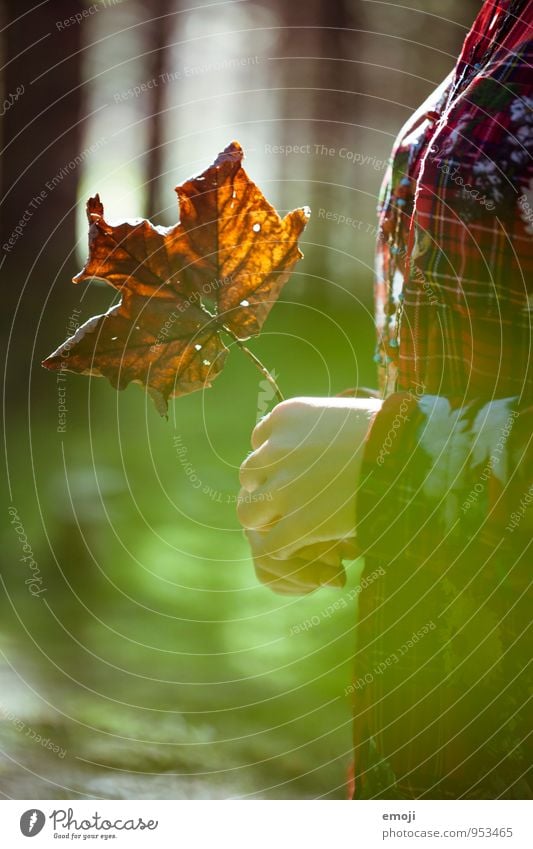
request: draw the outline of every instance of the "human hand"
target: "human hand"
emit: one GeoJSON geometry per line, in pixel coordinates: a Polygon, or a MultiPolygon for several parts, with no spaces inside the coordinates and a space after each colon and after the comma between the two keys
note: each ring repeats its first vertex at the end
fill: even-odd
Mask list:
{"type": "Polygon", "coordinates": [[[257,425],[252,434],[253,451],[241,466],[240,476],[242,487],[238,505],[238,517],[249,534],[259,579],[287,590],[287,583],[292,585],[295,592],[304,592],[342,578],[343,546],[355,536],[355,497],[364,441],[371,419],[381,406],[381,400],[364,398],[295,398],[281,403],[257,425]]]}
{"type": "Polygon", "coordinates": [[[346,574],[342,562],[343,556],[355,556],[355,547],[351,545],[348,548],[332,542],[314,544],[299,549],[294,556],[283,560],[272,557],[269,552],[268,535],[259,531],[249,530],[245,532],[251,548],[256,574],[259,580],[277,593],[287,595],[307,594],[321,587],[343,587],[346,581],[346,574]]]}

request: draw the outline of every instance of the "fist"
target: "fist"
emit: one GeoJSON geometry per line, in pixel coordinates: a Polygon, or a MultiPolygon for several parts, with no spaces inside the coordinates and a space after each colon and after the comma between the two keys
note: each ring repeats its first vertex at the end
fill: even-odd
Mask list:
{"type": "Polygon", "coordinates": [[[307,592],[324,585],[342,586],[345,579],[341,558],[352,555],[356,524],[355,501],[364,442],[371,420],[382,404],[378,399],[344,398],[296,398],[279,403],[256,427],[252,434],[252,452],[241,466],[240,479],[242,487],[238,502],[238,519],[247,530],[259,579],[281,592],[307,592]]]}

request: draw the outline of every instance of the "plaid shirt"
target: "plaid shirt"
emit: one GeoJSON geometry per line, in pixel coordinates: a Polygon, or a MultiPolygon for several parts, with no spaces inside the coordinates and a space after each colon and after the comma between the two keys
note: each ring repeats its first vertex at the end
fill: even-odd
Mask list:
{"type": "Polygon", "coordinates": [[[533,98],[531,94],[533,0],[506,3],[487,0],[467,38],[453,73],[403,129],[396,144],[380,201],[381,238],[378,243],[376,297],[380,377],[386,400],[369,433],[358,496],[358,535],[370,574],[380,565],[382,577],[367,584],[360,597],[355,677],[351,690],[354,708],[355,798],[532,798],[533,784],[528,777],[526,702],[527,630],[529,623],[527,554],[533,528],[532,451],[531,291],[533,282],[533,98]]]}

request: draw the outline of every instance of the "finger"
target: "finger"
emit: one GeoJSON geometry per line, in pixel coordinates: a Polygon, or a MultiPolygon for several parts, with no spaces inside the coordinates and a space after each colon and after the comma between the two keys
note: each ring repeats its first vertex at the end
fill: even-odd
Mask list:
{"type": "Polygon", "coordinates": [[[251,433],[251,443],[253,450],[257,449],[268,439],[272,432],[272,418],[270,413],[260,419],[251,433]]]}
{"type": "Polygon", "coordinates": [[[345,570],[341,563],[338,565],[323,564],[321,570],[320,579],[322,587],[341,588],[345,586],[347,579],[346,571],[345,570]]]}
{"type": "Polygon", "coordinates": [[[270,575],[272,579],[283,579],[289,581],[298,587],[316,588],[320,586],[344,586],[347,578],[338,553],[336,561],[325,562],[319,558],[321,546],[308,546],[309,560],[299,556],[286,561],[270,557],[268,546],[268,534],[263,534],[256,531],[248,531],[246,535],[249,541],[254,558],[254,564],[270,575]]]}
{"type": "Polygon", "coordinates": [[[294,552],[293,555],[307,560],[318,559],[331,565],[335,565],[343,560],[353,560],[360,556],[361,551],[355,538],[347,538],[340,540],[332,540],[317,542],[305,545],[294,552]]]}
{"type": "Polygon", "coordinates": [[[342,559],[342,549],[338,542],[334,541],[326,541],[307,545],[295,552],[296,557],[309,561],[319,560],[331,566],[339,567],[342,559]]]}
{"type": "Polygon", "coordinates": [[[361,555],[361,550],[355,538],[350,538],[342,541],[339,546],[340,554],[342,559],[350,560],[354,560],[361,555]]]}
{"type": "Polygon", "coordinates": [[[312,516],[308,517],[310,521],[300,525],[295,513],[287,516],[284,511],[281,518],[262,535],[262,551],[272,558],[280,560],[287,560],[298,556],[301,550],[322,541],[310,539],[310,530],[318,524],[312,521],[312,516]]]}
{"type": "Polygon", "coordinates": [[[240,467],[239,476],[241,486],[251,492],[265,483],[270,473],[274,471],[277,466],[277,460],[269,442],[265,442],[261,447],[251,453],[243,462],[240,467]]]}
{"type": "Polygon", "coordinates": [[[291,561],[281,561],[271,558],[264,544],[266,535],[257,531],[249,530],[246,535],[251,548],[255,567],[261,571],[262,579],[267,577],[269,581],[285,580],[301,589],[317,588],[320,584],[319,577],[319,563],[308,563],[297,558],[291,561]],[[313,565],[316,569],[313,574],[313,565]]]}
{"type": "Polygon", "coordinates": [[[269,584],[273,583],[277,585],[281,582],[296,593],[308,592],[321,587],[329,587],[342,588],[346,582],[346,574],[342,565],[332,566],[321,561],[310,563],[295,558],[289,561],[270,560],[264,557],[254,558],[256,570],[260,570],[263,576],[261,579],[266,578],[269,584]]]}
{"type": "Polygon", "coordinates": [[[278,507],[271,494],[267,490],[259,488],[251,492],[242,487],[237,500],[237,516],[242,526],[247,529],[255,530],[269,526],[276,520],[278,507]]]}
{"type": "MultiPolygon", "coordinates": [[[[320,587],[341,587],[345,585],[346,581],[346,574],[342,565],[338,559],[336,563],[328,563],[323,560],[315,559],[309,562],[299,558],[296,558],[287,562],[294,565],[299,564],[293,573],[289,573],[290,577],[300,582],[307,584],[311,583],[320,587]]],[[[279,563],[282,561],[272,561],[279,563]]]]}
{"type": "Polygon", "coordinates": [[[268,587],[274,592],[281,595],[306,595],[316,590],[317,586],[306,587],[273,575],[256,562],[254,565],[257,578],[263,584],[268,587]]]}

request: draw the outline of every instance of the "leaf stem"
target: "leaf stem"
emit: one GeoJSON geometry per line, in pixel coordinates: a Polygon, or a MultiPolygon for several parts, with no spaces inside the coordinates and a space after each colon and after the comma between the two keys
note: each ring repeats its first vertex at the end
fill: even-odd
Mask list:
{"type": "Polygon", "coordinates": [[[262,374],[271,386],[274,392],[278,402],[285,400],[283,395],[274,377],[255,354],[239,339],[231,329],[224,325],[223,329],[233,340],[240,349],[247,355],[262,374]]]}

